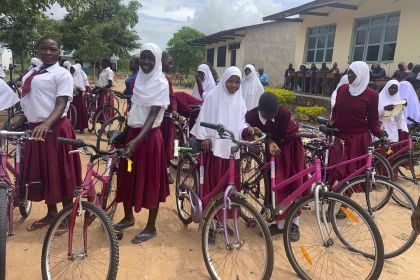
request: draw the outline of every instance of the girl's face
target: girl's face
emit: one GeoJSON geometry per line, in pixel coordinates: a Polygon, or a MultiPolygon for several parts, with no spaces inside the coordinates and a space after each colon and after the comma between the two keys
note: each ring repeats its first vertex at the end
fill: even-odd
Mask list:
{"type": "Polygon", "coordinates": [[[248,67],[246,68],[245,68],[244,72],[247,77],[251,72],[251,69],[248,67]]]}
{"type": "Polygon", "coordinates": [[[74,74],[75,70],[73,66],[71,66],[70,69],[70,73],[73,74],[74,74]]]}
{"type": "Polygon", "coordinates": [[[348,71],[348,76],[349,84],[351,84],[356,80],[357,76],[350,68],[348,71]]]}
{"type": "Polygon", "coordinates": [[[395,85],[391,85],[388,90],[388,91],[391,96],[395,95],[398,91],[398,86],[394,84],[395,85]]]}
{"type": "Polygon", "coordinates": [[[235,75],[233,76],[231,76],[226,82],[226,88],[230,94],[235,94],[233,93],[237,92],[240,87],[240,77],[235,75]]]}
{"type": "Polygon", "coordinates": [[[204,72],[200,71],[199,72],[198,70],[197,75],[201,81],[204,81],[205,77],[205,76],[204,72]]]}
{"type": "Polygon", "coordinates": [[[142,70],[145,74],[151,73],[155,66],[156,62],[156,61],[155,57],[151,51],[147,50],[144,51],[140,53],[140,66],[142,70]]]}
{"type": "Polygon", "coordinates": [[[51,65],[57,62],[59,57],[59,50],[57,42],[51,39],[45,39],[39,43],[38,50],[38,55],[39,57],[42,61],[44,65],[51,65]]]}

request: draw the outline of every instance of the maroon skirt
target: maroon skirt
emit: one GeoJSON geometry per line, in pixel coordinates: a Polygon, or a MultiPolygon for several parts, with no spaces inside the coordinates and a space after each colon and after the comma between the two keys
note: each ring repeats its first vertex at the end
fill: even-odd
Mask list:
{"type": "Polygon", "coordinates": [[[174,157],[174,142],[176,135],[176,130],[175,125],[173,120],[165,117],[162,122],[161,125],[160,129],[162,134],[165,151],[166,161],[172,160],[174,157]]]}
{"type": "MultiPolygon", "coordinates": [[[[131,172],[127,172],[127,161],[123,159],[119,163],[116,198],[117,202],[121,202],[130,207],[134,207],[135,212],[139,212],[142,208],[153,209],[157,208],[160,202],[166,202],[166,197],[170,194],[166,166],[166,160],[164,152],[163,141],[161,132],[159,128],[153,128],[148,134],[135,151],[131,158],[133,162],[131,172]]],[[[128,129],[127,142],[135,138],[140,132],[142,128],[130,128],[128,129]]]]}
{"type": "Polygon", "coordinates": [[[97,105],[98,110],[101,110],[105,105],[109,105],[108,108],[106,117],[104,117],[104,114],[100,114],[102,115],[97,120],[101,123],[110,119],[114,117],[115,116],[114,107],[114,95],[112,90],[102,90],[99,95],[98,98],[98,107],[97,105]]]}
{"type": "Polygon", "coordinates": [[[75,106],[77,114],[77,120],[76,124],[75,129],[79,130],[83,130],[88,128],[88,114],[85,102],[85,98],[81,95],[77,94],[79,95],[73,97],[73,105],[75,106]]]}
{"type": "MultiPolygon", "coordinates": [[[[68,155],[69,151],[75,149],[71,146],[58,143],[56,139],[60,137],[75,139],[75,135],[71,124],[67,118],[61,118],[52,128],[53,133],[46,136],[45,142],[35,141],[29,141],[25,142],[24,153],[24,167],[23,180],[24,184],[29,184],[28,195],[28,199],[32,201],[40,201],[45,200],[45,204],[56,204],[66,199],[72,199],[74,196],[74,189],[82,183],[82,179],[81,175],[82,169],[79,154],[68,155]]],[[[32,123],[28,126],[33,129],[41,123],[32,123]]]]}
{"type": "MultiPolygon", "coordinates": [[[[329,162],[330,166],[350,159],[364,155],[368,154],[368,147],[371,142],[371,136],[369,132],[365,132],[363,133],[354,133],[340,134],[340,136],[336,138],[336,140],[333,146],[330,151],[329,162]]],[[[328,175],[328,183],[331,187],[336,180],[340,181],[348,176],[366,164],[366,160],[359,160],[359,161],[344,165],[334,169],[328,175]]]]}
{"type": "MultiPolygon", "coordinates": [[[[304,149],[302,141],[299,139],[297,139],[292,142],[284,146],[280,146],[281,152],[279,156],[275,156],[275,164],[276,168],[275,172],[276,178],[276,184],[278,184],[302,171],[306,168],[304,157],[304,149]]],[[[279,191],[276,192],[276,204],[279,204],[292,193],[303,184],[304,178],[303,178],[291,183],[279,191]]],[[[276,216],[277,220],[284,220],[289,212],[287,211],[283,214],[276,216]]],[[[309,190],[302,195],[304,195],[310,192],[309,190]]]]}

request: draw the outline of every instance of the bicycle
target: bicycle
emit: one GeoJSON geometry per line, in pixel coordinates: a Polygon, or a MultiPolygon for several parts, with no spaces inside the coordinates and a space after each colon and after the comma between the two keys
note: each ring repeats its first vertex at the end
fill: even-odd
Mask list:
{"type": "MultiPolygon", "coordinates": [[[[188,120],[184,119],[177,118],[171,113],[165,112],[163,116],[170,119],[174,122],[176,131],[176,136],[174,140],[176,146],[187,147],[189,146],[189,125],[188,120]]],[[[179,158],[175,157],[173,159],[169,161],[169,164],[171,168],[177,169],[178,163],[178,159],[179,158]]]]}
{"type": "Polygon", "coordinates": [[[185,225],[192,222],[199,223],[202,230],[202,248],[205,265],[212,279],[270,279],[273,267],[273,246],[269,231],[261,215],[246,201],[244,196],[236,189],[240,186],[235,186],[235,155],[239,152],[240,147],[252,145],[264,139],[266,135],[261,135],[261,138],[250,142],[235,139],[234,134],[220,125],[211,124],[202,122],[200,125],[208,128],[217,130],[220,138],[229,139],[235,144],[231,151],[231,156],[229,162],[229,168],[217,185],[210,193],[204,195],[203,190],[204,186],[203,181],[204,171],[203,153],[196,149],[189,147],[175,147],[175,156],[181,155],[177,171],[176,184],[176,200],[178,216],[185,225]],[[239,218],[244,212],[254,220],[249,222],[239,218]]]}
{"type": "Polygon", "coordinates": [[[43,279],[51,279],[72,277],[78,279],[116,279],[118,270],[119,250],[117,238],[111,220],[116,208],[115,200],[112,196],[115,192],[114,176],[119,159],[124,155],[124,150],[118,149],[109,152],[97,150],[95,146],[76,139],[57,138],[57,141],[62,144],[71,145],[79,149],[69,152],[88,155],[90,159],[87,167],[86,174],[83,184],[75,189],[75,199],[73,203],[63,208],[49,227],[43,243],[41,265],[43,279]],[[104,174],[100,175],[94,169],[94,161],[106,159],[106,169],[104,174]],[[103,186],[99,192],[95,188],[95,180],[102,182],[103,186]]]}
{"type": "Polygon", "coordinates": [[[19,132],[0,130],[0,148],[1,154],[0,177],[0,278],[5,280],[6,266],[6,241],[8,237],[15,235],[15,230],[13,222],[14,215],[13,210],[15,207],[19,207],[20,214],[24,219],[28,217],[32,208],[32,202],[27,199],[28,186],[22,186],[23,182],[23,161],[22,156],[23,152],[23,143],[26,141],[38,140],[31,137],[31,131],[19,132]],[[8,160],[10,157],[7,150],[8,148],[8,141],[14,142],[15,148],[13,165],[8,160]],[[10,177],[9,172],[14,176],[14,180],[10,177]]]}
{"type": "Polygon", "coordinates": [[[181,73],[176,73],[175,77],[174,84],[175,87],[186,88],[187,86],[187,82],[186,80],[181,73]]]}
{"type": "MultiPolygon", "coordinates": [[[[276,216],[287,213],[283,231],[283,241],[287,257],[296,273],[303,279],[322,279],[330,277],[341,279],[378,279],[381,273],[384,262],[384,245],[379,231],[373,220],[364,209],[348,197],[331,191],[329,187],[324,183],[321,160],[315,155],[312,165],[299,173],[277,184],[275,174],[275,157],[271,156],[269,162],[258,167],[259,172],[255,172],[253,176],[258,176],[259,173],[270,171],[271,176],[264,194],[263,202],[253,193],[252,189],[244,188],[244,192],[258,204],[260,211],[267,222],[271,223],[276,220],[276,216]],[[281,201],[276,201],[276,192],[281,190],[291,183],[302,179],[304,180],[303,184],[281,201]],[[297,240],[291,236],[292,228],[296,226],[299,222],[300,236],[297,240]],[[342,265],[349,259],[358,264],[357,270],[342,265]],[[339,212],[344,212],[346,219],[337,218],[339,212]],[[300,222],[296,221],[295,217],[299,217],[300,222]],[[307,208],[307,205],[313,205],[314,207],[307,208]],[[305,195],[310,189],[310,194],[305,195]]],[[[316,138],[317,134],[299,133],[295,137],[305,138],[316,138]]]]}

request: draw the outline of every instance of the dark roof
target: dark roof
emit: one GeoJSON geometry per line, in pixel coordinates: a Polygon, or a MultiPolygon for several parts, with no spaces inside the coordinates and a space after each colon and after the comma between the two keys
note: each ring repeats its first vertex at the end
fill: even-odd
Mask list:
{"type": "MultiPolygon", "coordinates": [[[[251,25],[222,31],[191,41],[187,44],[192,45],[205,45],[219,42],[228,40],[232,40],[237,39],[234,37],[244,37],[245,35],[242,31],[246,30],[246,29],[263,25],[270,24],[268,23],[258,23],[260,24],[251,25]]],[[[278,21],[293,22],[297,22],[301,20],[299,19],[290,19],[286,18],[278,21]]]]}
{"type": "Polygon", "coordinates": [[[291,9],[262,18],[264,21],[275,20],[275,21],[279,20],[283,20],[291,16],[300,15],[326,16],[328,16],[328,13],[314,12],[315,10],[327,7],[332,8],[339,8],[344,9],[357,10],[358,6],[346,3],[345,4],[345,0],[338,1],[340,0],[317,0],[291,9]]]}

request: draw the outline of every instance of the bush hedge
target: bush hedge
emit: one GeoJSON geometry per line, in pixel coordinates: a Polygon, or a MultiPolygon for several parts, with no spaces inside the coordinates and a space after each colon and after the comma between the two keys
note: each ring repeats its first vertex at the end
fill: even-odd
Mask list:
{"type": "Polygon", "coordinates": [[[271,88],[267,88],[266,87],[265,92],[271,92],[275,94],[278,98],[281,105],[287,105],[295,103],[296,99],[296,95],[291,91],[285,89],[271,88]]]}
{"type": "Polygon", "coordinates": [[[308,107],[298,106],[295,111],[299,119],[304,120],[315,121],[316,118],[326,113],[327,111],[327,109],[321,106],[312,106],[308,107]]]}

